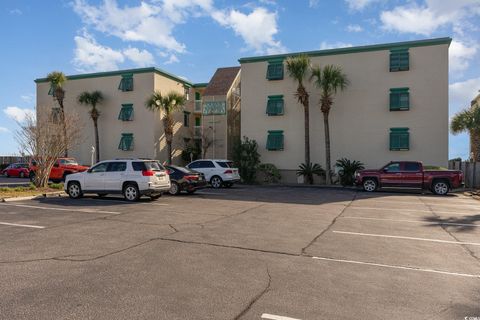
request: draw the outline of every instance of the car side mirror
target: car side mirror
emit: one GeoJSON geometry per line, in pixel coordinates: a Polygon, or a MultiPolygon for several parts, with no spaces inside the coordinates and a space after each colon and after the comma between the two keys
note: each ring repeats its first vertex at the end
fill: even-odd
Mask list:
{"type": "Polygon", "coordinates": [[[89,169],[85,172],[90,173],[92,172],[92,169],[89,169]]]}
{"type": "Polygon", "coordinates": [[[383,171],[384,172],[388,172],[389,171],[388,168],[384,168],[383,171]]]}
{"type": "Polygon", "coordinates": [[[59,167],[59,165],[60,164],[56,163],[52,166],[57,167],[59,167]]]}

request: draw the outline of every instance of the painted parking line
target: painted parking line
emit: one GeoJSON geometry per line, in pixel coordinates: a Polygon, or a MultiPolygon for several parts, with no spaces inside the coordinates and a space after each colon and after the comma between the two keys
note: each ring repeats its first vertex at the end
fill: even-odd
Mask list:
{"type": "Polygon", "coordinates": [[[275,315],[264,313],[261,317],[262,319],[277,320],[300,320],[300,319],[288,317],[283,316],[275,315]]]}
{"type": "Polygon", "coordinates": [[[415,220],[393,219],[379,218],[361,217],[343,216],[340,218],[350,219],[369,220],[398,222],[415,223],[431,225],[446,225],[457,226],[476,227],[480,227],[480,225],[472,224],[460,223],[438,222],[431,222],[423,220],[415,220]]]}
{"type": "MultiPolygon", "coordinates": [[[[413,212],[417,212],[421,213],[422,212],[427,213],[431,213],[433,212],[430,210],[416,209],[411,209],[391,208],[386,208],[366,207],[351,206],[347,208],[347,210],[351,209],[366,210],[370,210],[391,211],[400,211],[413,212]]],[[[471,212],[458,212],[442,211],[434,210],[432,211],[436,213],[439,214],[461,215],[468,215],[477,214],[479,213],[471,212]]]]}
{"type": "Polygon", "coordinates": [[[318,260],[330,261],[335,262],[353,264],[372,266],[384,268],[388,268],[404,270],[423,272],[434,273],[446,275],[474,278],[480,279],[480,274],[470,274],[451,272],[438,270],[421,268],[402,266],[391,265],[360,261],[340,259],[329,258],[325,257],[320,257],[314,256],[313,259],[318,260]]]}
{"type": "Polygon", "coordinates": [[[477,203],[467,204],[459,204],[451,203],[451,202],[443,204],[439,202],[432,203],[424,201],[423,203],[415,203],[403,201],[399,201],[391,200],[391,201],[363,199],[359,200],[357,198],[354,202],[354,203],[361,204],[365,204],[386,203],[390,204],[394,203],[410,205],[410,206],[415,205],[427,205],[432,206],[453,207],[457,208],[460,207],[464,207],[467,209],[476,209],[480,208],[480,201],[477,205],[477,203]]]}
{"type": "Polygon", "coordinates": [[[32,225],[22,224],[10,223],[4,222],[0,222],[0,225],[12,226],[19,227],[34,228],[41,229],[46,228],[43,226],[32,225]]]}
{"type": "Polygon", "coordinates": [[[423,241],[430,242],[443,243],[450,244],[465,245],[469,245],[480,246],[480,243],[468,242],[453,241],[447,240],[434,239],[426,238],[419,238],[415,237],[399,236],[387,235],[379,234],[375,234],[359,233],[355,232],[339,231],[331,231],[334,233],[340,234],[353,235],[371,237],[390,238],[399,239],[410,240],[423,241]]]}
{"type": "Polygon", "coordinates": [[[110,211],[93,210],[85,209],[80,209],[68,208],[70,209],[65,208],[47,207],[29,205],[17,204],[12,204],[2,203],[4,204],[0,204],[0,206],[11,206],[16,207],[27,208],[45,210],[63,211],[72,212],[94,213],[109,214],[119,214],[121,213],[110,211]]]}
{"type": "Polygon", "coordinates": [[[225,193],[208,192],[205,192],[201,191],[203,192],[198,192],[195,194],[202,195],[217,195],[224,196],[227,194],[225,193]]]}

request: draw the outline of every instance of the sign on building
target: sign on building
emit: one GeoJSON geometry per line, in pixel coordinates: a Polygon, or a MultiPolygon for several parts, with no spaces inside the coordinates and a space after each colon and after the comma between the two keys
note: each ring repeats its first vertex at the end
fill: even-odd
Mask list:
{"type": "Polygon", "coordinates": [[[222,115],[226,114],[226,102],[224,101],[205,101],[203,107],[203,115],[222,115]]]}

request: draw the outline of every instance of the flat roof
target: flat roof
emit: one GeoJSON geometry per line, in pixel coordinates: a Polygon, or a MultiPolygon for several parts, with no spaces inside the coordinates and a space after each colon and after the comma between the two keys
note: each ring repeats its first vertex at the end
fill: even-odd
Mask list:
{"type": "Polygon", "coordinates": [[[389,43],[370,45],[350,47],[331,49],[311,51],[290,53],[283,54],[249,57],[242,58],[238,60],[241,63],[247,63],[265,61],[276,59],[284,59],[290,56],[297,56],[303,54],[310,56],[322,56],[357,53],[363,52],[387,50],[412,47],[429,46],[446,44],[450,45],[452,38],[448,37],[441,38],[437,38],[402,42],[389,43]]]}
{"type": "MultiPolygon", "coordinates": [[[[191,82],[172,74],[158,68],[152,67],[148,67],[150,68],[145,68],[129,69],[113,71],[80,74],[76,75],[68,75],[66,80],[72,80],[93,78],[114,76],[131,73],[130,74],[148,73],[152,72],[163,76],[179,82],[185,85],[190,86],[194,86],[191,82]]],[[[34,80],[36,84],[37,83],[48,82],[48,78],[39,78],[34,80]]]]}

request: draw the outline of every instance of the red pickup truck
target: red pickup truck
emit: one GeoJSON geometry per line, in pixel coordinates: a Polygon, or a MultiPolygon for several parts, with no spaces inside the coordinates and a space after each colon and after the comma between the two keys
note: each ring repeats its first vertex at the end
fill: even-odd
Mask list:
{"type": "Polygon", "coordinates": [[[417,161],[394,161],[389,163],[380,169],[374,170],[360,170],[355,173],[355,183],[363,187],[366,192],[372,192],[380,188],[404,188],[427,189],[438,195],[446,195],[452,189],[458,188],[463,185],[463,174],[461,171],[449,170],[432,170],[424,169],[423,164],[417,161]]]}
{"type": "MultiPolygon", "coordinates": [[[[74,158],[58,158],[51,170],[50,173],[49,179],[55,182],[59,182],[64,181],[66,175],[74,173],[86,171],[90,167],[83,166],[78,164],[74,158]]],[[[35,177],[35,171],[37,167],[36,163],[33,159],[30,163],[30,174],[29,176],[31,181],[33,181],[35,177]]]]}

